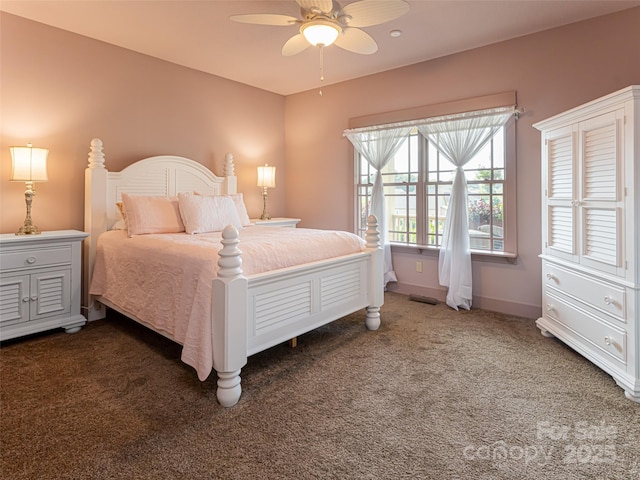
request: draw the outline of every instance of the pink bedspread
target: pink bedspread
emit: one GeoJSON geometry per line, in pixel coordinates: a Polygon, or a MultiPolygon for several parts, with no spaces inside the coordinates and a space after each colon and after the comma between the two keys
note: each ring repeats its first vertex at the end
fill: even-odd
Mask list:
{"type": "MultiPolygon", "coordinates": [[[[194,235],[180,234],[156,234],[127,237],[126,232],[118,230],[104,233],[99,239],[90,293],[103,297],[125,312],[134,316],[183,345],[181,360],[195,368],[200,380],[206,380],[213,367],[211,305],[212,280],[217,274],[218,251],[221,247],[221,232],[194,235]]],[[[251,275],[363,251],[366,245],[359,236],[345,232],[259,226],[241,229],[239,236],[244,275],[251,275]]]]}

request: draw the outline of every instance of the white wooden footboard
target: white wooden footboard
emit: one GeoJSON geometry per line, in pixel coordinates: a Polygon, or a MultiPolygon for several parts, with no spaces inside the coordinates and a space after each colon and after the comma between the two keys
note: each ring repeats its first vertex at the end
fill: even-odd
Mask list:
{"type": "Polygon", "coordinates": [[[366,307],[367,311],[366,324],[370,330],[376,330],[380,324],[380,310],[384,297],[382,274],[382,251],[380,247],[376,218],[370,215],[367,234],[367,248],[366,252],[256,275],[246,278],[241,273],[237,236],[237,231],[231,227],[223,232],[224,246],[220,253],[219,276],[212,282],[214,291],[212,308],[213,324],[214,368],[218,374],[218,387],[217,396],[221,405],[228,407],[236,404],[241,395],[240,370],[246,363],[247,357],[366,307]]]}

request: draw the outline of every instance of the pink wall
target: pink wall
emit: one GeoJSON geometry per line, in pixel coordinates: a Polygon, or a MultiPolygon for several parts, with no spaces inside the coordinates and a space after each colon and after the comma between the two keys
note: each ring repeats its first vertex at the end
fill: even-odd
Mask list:
{"type": "MultiPolygon", "coordinates": [[[[171,154],[197,159],[221,176],[224,156],[228,151],[234,154],[240,190],[245,192],[250,215],[257,216],[263,211],[260,191],[256,186],[256,166],[265,163],[277,166],[277,187],[284,186],[284,100],[282,96],[186,68],[1,12],[0,48],[2,62],[0,100],[1,129],[0,136],[0,233],[14,233],[25,217],[24,184],[9,182],[11,163],[8,146],[32,144],[50,149],[48,166],[49,182],[36,184],[37,194],[34,200],[34,223],[43,230],[66,229],[83,229],[84,174],[91,138],[98,137],[103,140],[107,168],[117,171],[136,160],[154,155],[171,154]]],[[[269,192],[269,207],[272,215],[283,215],[285,211],[285,189],[277,188],[269,192]]]]}
{"type": "MultiPolygon", "coordinates": [[[[323,95],[311,91],[286,97],[287,215],[302,218],[301,226],[352,230],[353,226],[353,152],[348,141],[341,136],[350,118],[508,91],[516,89],[519,106],[527,110],[517,123],[517,199],[519,256],[516,264],[474,261],[474,305],[534,317],[540,313],[541,297],[540,262],[537,256],[540,252],[540,135],[531,125],[547,117],[632,84],[640,84],[640,7],[614,14],[391,71],[323,88],[323,95]]],[[[415,292],[444,298],[444,291],[437,282],[437,256],[422,254],[394,251],[394,263],[400,284],[391,287],[404,292],[415,292]],[[415,263],[418,259],[424,263],[423,273],[416,273],[415,263]]]]}

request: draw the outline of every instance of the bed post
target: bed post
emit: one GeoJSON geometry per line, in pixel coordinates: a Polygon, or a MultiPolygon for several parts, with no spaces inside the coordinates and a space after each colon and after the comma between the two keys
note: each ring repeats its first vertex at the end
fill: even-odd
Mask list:
{"type": "Polygon", "coordinates": [[[89,286],[93,271],[98,239],[99,235],[107,230],[107,219],[106,206],[107,171],[104,163],[103,144],[100,139],[94,138],[91,142],[91,149],[88,156],[88,166],[85,172],[85,202],[84,229],[90,236],[84,240],[83,253],[83,304],[86,309],[86,316],[89,321],[104,318],[106,314],[106,308],[101,304],[95,303],[89,293],[89,286]]]}
{"type": "Polygon", "coordinates": [[[227,153],[225,156],[225,162],[223,172],[224,177],[225,181],[223,194],[231,195],[237,193],[237,177],[235,176],[234,165],[234,159],[232,153],[227,153]]]}
{"type": "Polygon", "coordinates": [[[370,302],[366,309],[367,310],[365,324],[369,330],[377,330],[381,324],[380,315],[380,308],[384,302],[383,262],[384,264],[383,251],[380,244],[380,236],[377,218],[373,215],[369,215],[367,219],[366,244],[367,250],[371,252],[371,276],[369,284],[369,296],[370,302]]]}
{"type": "Polygon", "coordinates": [[[247,361],[247,318],[248,280],[243,275],[241,267],[242,262],[240,256],[241,252],[238,248],[238,230],[232,226],[228,226],[223,230],[221,242],[223,246],[219,253],[218,265],[219,269],[217,277],[213,279],[212,312],[212,333],[214,369],[217,371],[218,381],[217,397],[220,404],[225,407],[231,407],[237,403],[241,394],[241,384],[240,371],[247,361]]]}

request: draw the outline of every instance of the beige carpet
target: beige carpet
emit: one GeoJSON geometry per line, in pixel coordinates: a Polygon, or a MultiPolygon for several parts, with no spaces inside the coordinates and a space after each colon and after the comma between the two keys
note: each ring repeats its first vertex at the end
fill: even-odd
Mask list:
{"type": "Polygon", "coordinates": [[[244,393],[237,407],[225,410],[215,402],[215,378],[199,383],[194,370],[179,361],[180,347],[113,313],[106,321],[94,322],[75,335],[57,332],[4,343],[0,351],[0,432],[1,478],[6,479],[310,479],[640,479],[640,406],[626,399],[610,377],[559,342],[542,337],[532,321],[483,311],[455,312],[445,306],[416,303],[401,295],[387,293],[381,329],[371,333],[364,328],[364,313],[355,314],[299,338],[296,350],[283,345],[251,357],[242,374],[244,393]]]}

